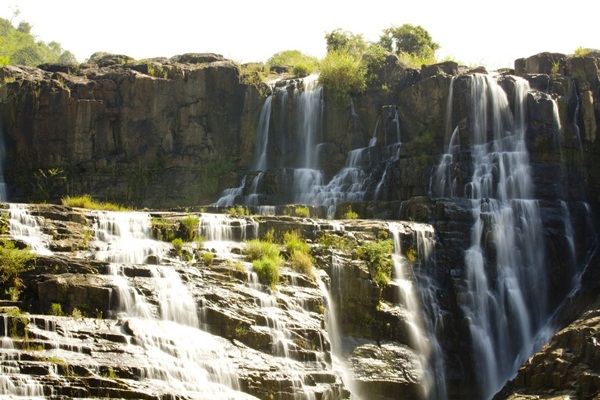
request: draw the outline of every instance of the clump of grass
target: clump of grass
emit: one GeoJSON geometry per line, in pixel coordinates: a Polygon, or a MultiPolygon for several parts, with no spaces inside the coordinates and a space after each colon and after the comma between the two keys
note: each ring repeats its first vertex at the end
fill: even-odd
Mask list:
{"type": "Polygon", "coordinates": [[[307,218],[310,217],[310,211],[308,207],[303,206],[299,206],[294,209],[294,215],[297,217],[307,218]]]}
{"type": "Polygon", "coordinates": [[[49,315],[58,316],[63,316],[64,314],[63,310],[62,309],[62,305],[59,303],[52,303],[49,310],[49,315]]]}
{"type": "Polygon", "coordinates": [[[251,213],[249,209],[242,206],[233,206],[226,211],[226,215],[227,214],[234,217],[240,217],[244,216],[251,215],[251,213]]]}
{"type": "Polygon", "coordinates": [[[180,237],[186,241],[191,241],[198,235],[199,223],[199,217],[193,215],[189,215],[181,220],[179,224],[178,237],[180,237]]]}
{"type": "Polygon", "coordinates": [[[351,207],[352,206],[349,206],[347,211],[343,214],[343,219],[350,219],[355,220],[353,219],[358,219],[359,216],[358,213],[354,212],[351,207]]]}
{"type": "Polygon", "coordinates": [[[290,254],[295,251],[307,253],[310,251],[310,247],[300,235],[297,231],[289,231],[284,233],[283,242],[286,249],[290,254]]]}
{"type": "Polygon", "coordinates": [[[277,242],[277,238],[276,236],[275,229],[272,227],[264,233],[263,237],[263,241],[273,243],[277,242]]]}
{"type": "Polygon", "coordinates": [[[177,256],[181,256],[182,255],[183,247],[183,240],[180,238],[176,238],[171,241],[175,251],[175,253],[177,256]]]}
{"type": "Polygon", "coordinates": [[[212,265],[212,264],[214,260],[214,254],[209,252],[207,252],[203,254],[203,259],[205,264],[208,266],[212,265]]]}
{"type": "Polygon", "coordinates": [[[257,260],[263,258],[275,258],[279,257],[280,253],[279,248],[276,244],[270,242],[262,241],[258,239],[246,241],[244,251],[250,261],[257,260]]]}
{"type": "Polygon", "coordinates": [[[279,280],[279,266],[282,262],[280,257],[267,256],[253,261],[253,267],[254,271],[258,276],[260,282],[271,287],[273,290],[277,284],[279,280]]]}
{"type": "Polygon", "coordinates": [[[315,278],[313,267],[314,261],[312,257],[308,253],[301,251],[293,250],[290,255],[289,260],[291,268],[295,271],[306,275],[310,278],[314,280],[315,278]]]}
{"type": "Polygon", "coordinates": [[[75,207],[89,209],[94,210],[117,211],[125,211],[129,209],[124,206],[112,203],[101,202],[94,200],[91,196],[86,194],[81,196],[67,196],[61,199],[62,205],[70,207],[75,207]]]}

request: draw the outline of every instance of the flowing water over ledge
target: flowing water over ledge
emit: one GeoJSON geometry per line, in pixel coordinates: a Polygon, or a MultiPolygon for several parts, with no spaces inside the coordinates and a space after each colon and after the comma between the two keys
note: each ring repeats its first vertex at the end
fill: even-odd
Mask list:
{"type": "MultiPolygon", "coordinates": [[[[258,237],[260,226],[254,219],[203,213],[199,215],[197,230],[207,239],[202,243],[186,243],[191,259],[177,257],[170,243],[160,242],[151,237],[152,215],[142,212],[110,212],[94,211],[84,213],[87,227],[93,235],[86,249],[74,252],[52,251],[57,246],[52,239],[39,253],[50,266],[55,256],[81,266],[82,271],[75,275],[57,268],[40,267],[44,278],[37,283],[36,293],[44,298],[46,306],[62,305],[60,312],[73,315],[24,315],[20,317],[3,314],[2,395],[20,397],[66,396],[76,398],[99,396],[153,398],[238,399],[242,398],[313,399],[369,398],[368,392],[358,389],[365,385],[363,378],[354,375],[349,358],[357,346],[375,345],[372,339],[357,340],[343,337],[336,313],[348,313],[340,300],[344,295],[340,291],[352,277],[346,275],[348,256],[323,248],[320,254],[332,261],[329,274],[321,269],[313,279],[286,268],[282,268],[282,281],[275,290],[259,283],[252,267],[238,252],[243,240],[258,237]],[[210,268],[198,257],[211,248],[216,258],[210,268]],[[105,301],[105,309],[91,309],[101,303],[105,301]],[[89,318],[94,313],[105,318],[89,318]]],[[[342,223],[283,218],[263,222],[277,225],[281,232],[299,228],[313,237],[324,230],[342,235],[357,229],[342,223]]],[[[16,231],[19,240],[34,243],[55,222],[43,217],[43,206],[31,215],[27,206],[19,206],[22,221],[30,221],[29,229],[16,231]]],[[[355,234],[372,238],[371,228],[387,230],[385,222],[370,222],[355,234]]],[[[394,230],[411,231],[407,226],[399,224],[394,230]]],[[[82,220],[76,213],[61,218],[82,220]]],[[[386,348],[392,348],[393,342],[385,342],[386,348]]]]}

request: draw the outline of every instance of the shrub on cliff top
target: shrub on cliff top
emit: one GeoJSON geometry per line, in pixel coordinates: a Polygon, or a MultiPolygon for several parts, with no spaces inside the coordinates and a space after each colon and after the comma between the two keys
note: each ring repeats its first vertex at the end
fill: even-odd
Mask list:
{"type": "Polygon", "coordinates": [[[323,85],[325,89],[326,98],[331,100],[333,105],[342,108],[348,105],[350,100],[351,95],[359,94],[366,89],[366,66],[361,62],[361,58],[353,55],[346,51],[330,51],[323,60],[321,64],[319,79],[319,83],[323,85]]]}
{"type": "Polygon", "coordinates": [[[275,244],[270,242],[262,241],[258,239],[254,239],[246,242],[245,246],[244,251],[250,261],[257,260],[263,258],[278,258],[280,254],[279,247],[275,244]]]}

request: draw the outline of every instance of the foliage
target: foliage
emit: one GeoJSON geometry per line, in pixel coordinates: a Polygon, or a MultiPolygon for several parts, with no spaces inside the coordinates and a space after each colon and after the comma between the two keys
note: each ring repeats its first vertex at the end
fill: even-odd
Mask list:
{"type": "Polygon", "coordinates": [[[372,44],[367,50],[363,56],[362,61],[365,66],[367,70],[367,75],[366,79],[368,84],[374,84],[380,82],[382,73],[386,65],[387,59],[387,55],[388,51],[378,44],[372,44]]]}
{"type": "Polygon", "coordinates": [[[226,211],[226,215],[227,214],[234,217],[240,217],[248,215],[252,215],[249,209],[245,207],[241,206],[232,206],[226,211]]]}
{"type": "Polygon", "coordinates": [[[294,216],[303,218],[307,218],[310,217],[310,211],[308,207],[302,206],[297,206],[299,207],[295,207],[293,211],[294,216]]]}
{"type": "Polygon", "coordinates": [[[0,235],[3,235],[9,233],[10,227],[10,223],[9,218],[10,220],[9,214],[6,212],[0,212],[0,235]]]}
{"type": "Polygon", "coordinates": [[[412,262],[416,261],[417,257],[417,250],[412,247],[410,247],[406,252],[406,256],[409,261],[412,262]]]}
{"type": "Polygon", "coordinates": [[[31,269],[29,266],[30,260],[34,259],[34,255],[28,248],[22,249],[16,248],[14,243],[10,241],[5,240],[0,242],[0,286],[3,290],[5,298],[8,294],[11,300],[17,300],[20,293],[23,287],[23,282],[19,274],[31,269]]]}
{"type": "Polygon", "coordinates": [[[21,21],[16,29],[11,22],[12,21],[0,18],[0,66],[20,64],[21,65],[36,66],[45,63],[76,63],[77,61],[75,57],[71,52],[64,50],[60,44],[54,41],[47,43],[40,40],[36,40],[36,36],[31,34],[31,25],[25,21],[21,21]]]}
{"type": "Polygon", "coordinates": [[[430,60],[435,63],[435,52],[440,48],[439,44],[435,43],[428,32],[420,26],[415,26],[411,24],[404,24],[399,27],[392,25],[391,27],[384,29],[380,38],[379,43],[383,48],[399,55],[404,54],[408,54],[423,60],[430,60]]]}
{"type": "Polygon", "coordinates": [[[363,92],[366,88],[366,68],[365,64],[361,62],[362,58],[353,55],[346,51],[330,51],[321,63],[321,71],[319,77],[319,83],[323,85],[327,96],[335,106],[342,108],[349,103],[351,95],[357,94],[363,92]]]}
{"type": "Polygon", "coordinates": [[[34,202],[44,203],[50,200],[54,194],[56,190],[63,186],[66,181],[65,171],[59,168],[50,168],[46,170],[40,169],[34,174],[34,179],[32,180],[33,190],[32,189],[34,202]]]}
{"type": "Polygon", "coordinates": [[[259,87],[264,82],[268,72],[264,65],[260,63],[247,63],[245,64],[241,64],[238,66],[240,73],[240,78],[242,83],[249,85],[253,85],[259,87]]]}
{"type": "Polygon", "coordinates": [[[116,373],[112,367],[109,367],[102,375],[103,377],[111,379],[115,379],[119,378],[118,374],[116,373]]]}
{"type": "Polygon", "coordinates": [[[263,236],[263,241],[273,243],[277,242],[277,238],[276,236],[275,229],[272,227],[266,231],[263,236]]]}
{"type": "Polygon", "coordinates": [[[74,308],[72,311],[71,316],[74,318],[83,318],[83,314],[82,311],[77,308],[74,308]]]}
{"type": "Polygon", "coordinates": [[[362,34],[354,34],[348,31],[342,30],[341,27],[325,34],[327,52],[342,51],[347,53],[355,57],[362,57],[369,45],[364,39],[362,34]]]}
{"type": "Polygon", "coordinates": [[[63,316],[64,314],[63,310],[62,309],[62,305],[59,303],[52,303],[49,310],[49,315],[58,316],[63,316]]]}
{"type": "Polygon", "coordinates": [[[275,244],[270,242],[262,241],[258,239],[253,239],[246,242],[245,245],[244,252],[247,256],[250,261],[257,260],[261,258],[275,258],[279,257],[280,253],[278,246],[275,244]]]}
{"type": "Polygon", "coordinates": [[[379,287],[382,288],[388,283],[391,277],[393,262],[390,256],[393,250],[393,241],[390,239],[383,239],[385,240],[370,241],[365,243],[358,248],[358,255],[360,259],[366,261],[371,275],[371,279],[376,282],[379,287]]]}
{"type": "Polygon", "coordinates": [[[575,48],[574,55],[576,57],[584,57],[589,55],[594,52],[600,52],[600,50],[589,48],[584,48],[580,46],[576,50],[575,48]]]}
{"type": "Polygon", "coordinates": [[[287,68],[288,72],[291,71],[298,77],[303,77],[308,75],[314,71],[318,66],[318,59],[307,55],[297,50],[288,50],[276,53],[267,60],[267,65],[270,69],[274,67],[287,68]]]}
{"type": "Polygon", "coordinates": [[[293,250],[289,258],[290,265],[293,270],[306,275],[314,280],[315,278],[313,267],[314,261],[312,257],[306,252],[298,250],[293,250]]]}
{"type": "Polygon", "coordinates": [[[317,243],[327,248],[331,248],[343,251],[349,251],[355,247],[356,243],[352,240],[346,237],[340,236],[330,232],[325,231],[320,233],[317,239],[317,243]]]}
{"type": "Polygon", "coordinates": [[[289,231],[284,233],[283,240],[283,244],[286,249],[290,254],[296,251],[308,254],[310,251],[310,247],[300,235],[298,231],[289,231]]]}
{"type": "Polygon", "coordinates": [[[199,217],[193,215],[189,215],[183,219],[179,223],[179,228],[178,233],[179,237],[186,241],[193,241],[195,237],[196,237],[198,233],[199,221],[199,217]]]}
{"type": "Polygon", "coordinates": [[[61,199],[61,202],[63,206],[84,208],[94,210],[119,211],[125,211],[128,209],[126,207],[117,204],[100,202],[93,199],[90,195],[87,194],[82,196],[67,196],[61,199]]]}
{"type": "Polygon", "coordinates": [[[167,242],[170,242],[177,237],[176,236],[175,223],[169,220],[165,219],[156,218],[152,218],[151,223],[151,227],[152,235],[155,239],[167,242]]]}
{"type": "Polygon", "coordinates": [[[253,267],[254,271],[258,276],[260,282],[264,284],[269,286],[274,289],[279,280],[279,266],[282,262],[280,257],[265,256],[259,259],[253,261],[253,267]]]}
{"type": "Polygon", "coordinates": [[[180,238],[176,238],[171,241],[175,251],[175,253],[177,256],[181,256],[183,249],[183,240],[180,238]]]}
{"type": "Polygon", "coordinates": [[[353,211],[350,205],[343,215],[343,219],[358,219],[359,216],[358,213],[353,211]]]}
{"type": "Polygon", "coordinates": [[[209,252],[207,252],[203,254],[203,259],[205,264],[208,266],[212,265],[214,258],[214,254],[209,252]]]}

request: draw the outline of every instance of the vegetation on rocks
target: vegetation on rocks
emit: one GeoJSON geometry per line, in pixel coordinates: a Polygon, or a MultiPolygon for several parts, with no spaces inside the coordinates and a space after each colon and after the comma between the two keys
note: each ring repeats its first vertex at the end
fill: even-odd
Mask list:
{"type": "Polygon", "coordinates": [[[127,207],[120,205],[108,202],[101,202],[94,199],[89,195],[88,194],[80,196],[67,196],[61,199],[62,205],[70,207],[75,207],[88,209],[93,210],[116,211],[126,211],[127,207]]]}
{"type": "Polygon", "coordinates": [[[376,282],[379,287],[382,288],[388,284],[391,278],[391,274],[393,265],[393,261],[390,256],[393,250],[393,243],[391,239],[380,239],[376,241],[364,242],[358,249],[358,256],[367,263],[372,280],[376,282]]]}
{"type": "Polygon", "coordinates": [[[2,290],[2,298],[13,300],[17,300],[24,286],[20,274],[32,268],[30,262],[35,258],[34,254],[30,252],[28,248],[22,249],[17,248],[13,242],[5,240],[0,241],[0,287],[2,290]]]}

